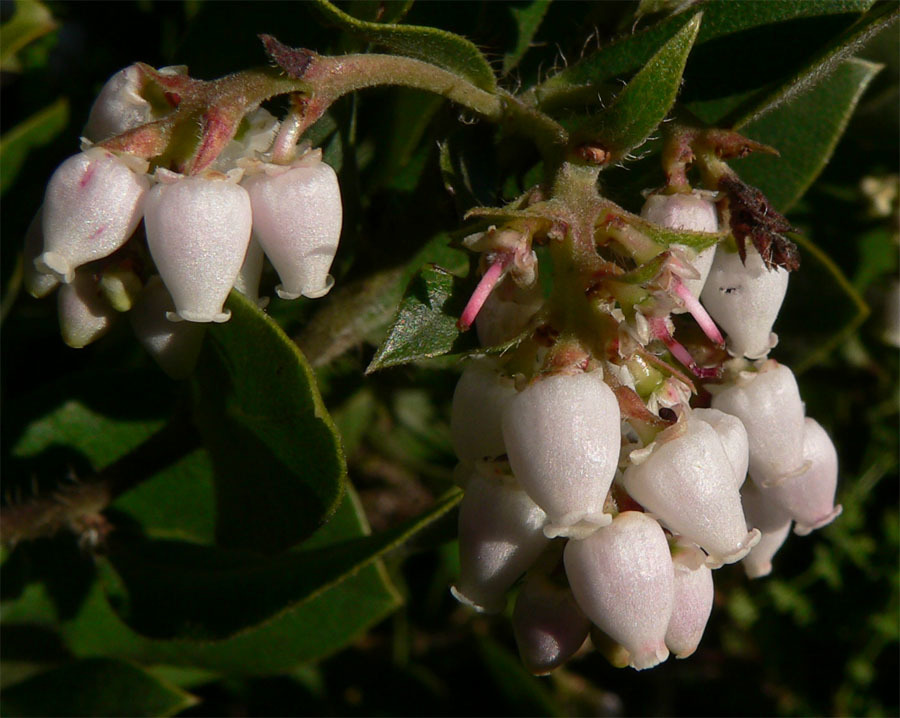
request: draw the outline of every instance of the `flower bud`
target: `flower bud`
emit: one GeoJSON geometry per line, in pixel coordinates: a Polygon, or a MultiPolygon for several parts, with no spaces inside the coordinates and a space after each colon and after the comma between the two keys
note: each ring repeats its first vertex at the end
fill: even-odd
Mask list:
{"type": "Polygon", "coordinates": [[[262,165],[257,172],[243,181],[252,202],[254,233],[281,278],[282,284],[275,290],[282,299],[294,299],[303,296],[317,298],[325,295],[334,283],[328,273],[337,249],[342,227],[342,205],[337,176],[332,168],[321,160],[321,152],[310,152],[289,166],[269,164],[262,165]]]}
{"type": "MultiPolygon", "coordinates": [[[[672,229],[714,233],[718,231],[718,218],[715,203],[710,199],[709,193],[694,190],[691,194],[655,194],[648,196],[641,211],[641,217],[661,226],[672,229]]],[[[681,248],[693,257],[692,265],[699,275],[697,279],[685,279],[684,284],[695,298],[699,296],[706,282],[715,253],[715,245],[697,253],[692,249],[683,245],[673,245],[673,248],[681,248]]],[[[685,309],[674,309],[675,313],[684,313],[685,309]]]]}
{"type": "Polygon", "coordinates": [[[467,464],[486,458],[494,458],[506,453],[501,424],[503,411],[507,404],[517,393],[512,380],[502,376],[498,371],[494,362],[488,359],[467,362],[455,390],[451,410],[450,430],[453,447],[459,459],[467,464]]]}
{"type": "Polygon", "coordinates": [[[231,313],[223,311],[223,305],[236,279],[247,252],[251,228],[251,206],[246,190],[223,175],[183,177],[166,172],[158,174],[161,181],[149,193],[146,204],[145,221],[149,249],[159,272],[175,303],[177,317],[192,322],[227,321],[231,313]]]}
{"type": "Polygon", "coordinates": [[[758,578],[768,575],[772,569],[772,559],[783,544],[790,530],[791,522],[790,514],[752,481],[747,481],[742,488],[741,495],[748,528],[754,527],[760,530],[762,535],[759,542],[742,561],[746,573],[749,578],[758,578]]]}
{"type": "Polygon", "coordinates": [[[27,229],[24,246],[24,260],[23,281],[27,292],[36,298],[41,298],[52,292],[60,283],[57,275],[50,273],[45,273],[38,270],[35,265],[35,261],[43,252],[42,209],[39,209],[27,229]]]}
{"type": "Polygon", "coordinates": [[[190,322],[182,322],[174,323],[166,319],[166,313],[175,310],[174,303],[159,275],[154,275],[148,281],[128,315],[136,336],[140,343],[167,375],[174,379],[183,379],[189,376],[197,362],[206,328],[204,325],[190,322]]]}
{"type": "Polygon", "coordinates": [[[573,375],[557,374],[541,378],[510,399],[503,411],[502,429],[509,462],[522,487],[549,516],[545,532],[548,537],[565,536],[583,538],[599,527],[608,525],[613,518],[604,511],[604,503],[615,473],[620,449],[620,412],[614,393],[604,382],[600,371],[573,375]]]}
{"type": "Polygon", "coordinates": [[[67,159],[56,169],[47,185],[42,212],[44,250],[34,263],[39,271],[56,274],[65,282],[72,281],[75,269],[84,264],[110,255],[126,242],[139,224],[149,183],[145,175],[134,172],[126,161],[101,148],[93,148],[67,159]]]}
{"type": "Polygon", "coordinates": [[[738,488],[743,484],[747,476],[749,459],[749,445],[747,432],[739,418],[715,409],[694,409],[691,414],[713,427],[719,437],[734,472],[734,477],[738,488]]]}
{"type": "Polygon", "coordinates": [[[718,435],[711,425],[691,414],[680,423],[662,432],[654,443],[629,455],[631,464],[624,473],[623,485],[631,497],[657,516],[671,530],[696,543],[709,554],[708,565],[716,566],[741,560],[759,539],[759,531],[747,532],[734,470],[718,435]]]}
{"type": "Polygon", "coordinates": [[[564,663],[579,650],[589,633],[590,622],[579,607],[569,587],[557,584],[541,572],[533,572],[528,574],[516,600],[512,618],[514,634],[522,662],[529,671],[536,675],[546,675],[564,663]]]}
{"type": "Polygon", "coordinates": [[[685,542],[679,542],[674,547],[672,558],[674,573],[674,599],[672,615],[668,625],[665,638],[666,646],[678,658],[686,658],[694,653],[701,640],[712,609],[714,594],[712,572],[704,562],[705,556],[697,547],[685,542]]]}
{"type": "Polygon", "coordinates": [[[91,107],[89,117],[83,131],[83,136],[93,142],[100,142],[151,121],[152,109],[150,103],[139,94],[142,84],[142,74],[137,65],[131,65],[119,71],[109,78],[91,107]]]}
{"type": "Polygon", "coordinates": [[[73,281],[62,286],[58,295],[58,318],[63,341],[72,348],[83,348],[108,332],[117,313],[104,298],[92,273],[81,271],[75,274],[73,281]]]}
{"type": "Polygon", "coordinates": [[[762,483],[763,494],[783,508],[796,521],[795,534],[804,535],[831,522],[841,513],[842,507],[834,505],[838,471],[838,457],[831,439],[822,427],[811,418],[806,418],[804,423],[803,446],[803,455],[807,468],[798,474],[786,477],[775,483],[762,483]]]}
{"type": "Polygon", "coordinates": [[[569,540],[564,551],[565,570],[573,593],[580,607],[599,628],[628,650],[630,665],[638,670],[652,667],[665,660],[669,654],[664,642],[674,603],[674,570],[667,540],[659,523],[645,513],[629,511],[619,514],[610,525],[599,529],[583,540],[569,540]]]}
{"type": "Polygon", "coordinates": [[[504,608],[507,590],[537,559],[549,542],[542,531],[546,518],[545,514],[515,483],[511,477],[484,477],[476,472],[470,477],[460,507],[459,524],[460,578],[451,591],[457,599],[481,612],[496,613],[504,608]]]}
{"type": "Polygon", "coordinates": [[[742,262],[739,255],[722,246],[718,247],[706,284],[700,298],[709,313],[727,334],[727,349],[734,356],[744,356],[754,359],[765,357],[778,339],[771,331],[787,291],[789,272],[779,267],[768,271],[756,249],[748,243],[746,250],[746,261],[742,262]]]}
{"type": "Polygon", "coordinates": [[[784,477],[798,473],[804,469],[803,448],[804,408],[794,376],[789,368],[774,361],[765,363],[758,373],[742,372],[734,385],[714,395],[711,407],[740,418],[746,430],[749,446],[749,471],[754,480],[764,484],[776,483],[784,477]]]}

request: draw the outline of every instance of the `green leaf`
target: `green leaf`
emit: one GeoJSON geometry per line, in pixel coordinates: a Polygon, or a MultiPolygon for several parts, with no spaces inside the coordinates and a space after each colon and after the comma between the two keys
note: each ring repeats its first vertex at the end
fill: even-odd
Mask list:
{"type": "MultiPolygon", "coordinates": [[[[790,53],[808,53],[809,39],[813,42],[843,29],[854,16],[868,9],[874,0],[806,0],[802,2],[773,2],[758,0],[736,3],[731,0],[714,0],[701,4],[704,20],[687,74],[696,66],[698,71],[708,73],[707,81],[722,75],[734,85],[736,80],[757,75],[746,73],[745,58],[752,54],[757,61],[764,60],[777,66],[790,53]],[[769,39],[773,37],[772,26],[777,26],[779,44],[769,47],[769,39]],[[741,43],[742,52],[729,52],[737,38],[741,43]],[[709,55],[703,63],[701,48],[708,43],[709,55]],[[728,72],[719,72],[717,66],[724,62],[728,62],[728,72]],[[753,47],[759,47],[759,54],[749,52],[753,47]]],[[[679,32],[691,18],[687,11],[661,21],[638,33],[624,36],[546,80],[529,93],[543,109],[596,101],[597,88],[604,83],[633,73],[643,66],[661,46],[679,32]]],[[[691,79],[687,82],[686,93],[699,84],[697,90],[719,96],[733,93],[718,80],[714,86],[691,79]]],[[[783,73],[785,64],[777,68],[783,73]]]]}
{"type": "Polygon", "coordinates": [[[504,54],[502,71],[505,76],[518,65],[528,50],[543,20],[552,0],[532,0],[526,6],[520,7],[509,6],[509,11],[513,18],[517,31],[516,46],[509,52],[504,54]]]}
{"type": "Polygon", "coordinates": [[[196,698],[180,689],[157,678],[137,666],[121,661],[99,658],[94,658],[71,663],[35,676],[4,691],[2,698],[3,715],[32,716],[168,716],[173,715],[197,703],[196,698]]]}
{"type": "MultiPolygon", "coordinates": [[[[112,605],[133,629],[146,636],[195,640],[221,640],[263,623],[316,598],[373,563],[452,508],[460,499],[460,492],[455,490],[437,501],[429,511],[381,534],[337,541],[332,536],[343,527],[327,525],[298,551],[291,551],[267,558],[244,551],[227,550],[174,541],[129,539],[120,533],[110,547],[109,557],[101,565],[104,583],[112,605]]],[[[340,623],[340,613],[329,618],[340,623]]]]}
{"type": "Polygon", "coordinates": [[[411,282],[387,337],[366,369],[367,374],[378,370],[412,361],[475,348],[477,343],[473,332],[461,333],[456,325],[472,288],[468,282],[436,265],[430,265],[422,270],[411,282]]]}
{"type": "Polygon", "coordinates": [[[37,0],[15,0],[15,12],[10,20],[0,25],[0,68],[5,72],[15,71],[19,69],[15,56],[24,47],[38,38],[52,31],[57,25],[50,12],[45,5],[37,0]]]}
{"type": "Polygon", "coordinates": [[[376,44],[387,47],[398,53],[437,65],[466,79],[480,89],[491,92],[496,90],[496,81],[490,65],[475,45],[461,36],[435,28],[360,21],[325,0],[316,0],[315,6],[325,18],[345,31],[362,37],[376,44]]]}
{"type": "Polygon", "coordinates": [[[47,144],[67,127],[69,116],[68,100],[61,98],[51,105],[35,114],[6,133],[0,140],[0,194],[4,193],[14,182],[29,153],[33,149],[47,144]]]}
{"type": "Polygon", "coordinates": [[[574,133],[576,142],[587,140],[595,142],[612,153],[614,162],[622,159],[631,150],[643,143],[665,118],[674,103],[680,87],[682,72],[700,27],[702,13],[698,13],[655,54],[616,97],[612,105],[588,121],[574,133]]]}
{"type": "Polygon", "coordinates": [[[754,101],[751,108],[732,124],[736,129],[743,127],[759,119],[765,114],[784,102],[802,93],[813,85],[821,81],[838,67],[841,62],[857,52],[874,36],[900,19],[900,6],[890,3],[885,3],[874,7],[847,30],[822,50],[804,67],[773,91],[767,91],[765,97],[754,101]]]}
{"type": "Polygon", "coordinates": [[[269,552],[284,550],[308,536],[336,510],[345,486],[346,470],[339,438],[316,387],[315,376],[303,355],[275,322],[239,293],[233,291],[226,306],[232,311],[231,321],[211,327],[194,376],[195,418],[215,467],[218,542],[223,546],[269,552]]]}
{"type": "Polygon", "coordinates": [[[781,153],[781,157],[758,155],[734,162],[734,166],[745,181],[763,191],[776,208],[782,212],[787,212],[803,194],[828,162],[862,94],[881,66],[863,60],[849,59],[840,64],[833,73],[822,78],[808,89],[755,120],[740,127],[740,131],[748,137],[774,147],[781,153]]]}

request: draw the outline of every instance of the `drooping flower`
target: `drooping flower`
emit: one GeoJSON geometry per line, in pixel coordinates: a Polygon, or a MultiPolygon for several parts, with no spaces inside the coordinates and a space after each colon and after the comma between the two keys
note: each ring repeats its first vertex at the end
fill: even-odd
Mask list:
{"type": "Polygon", "coordinates": [[[673,532],[693,541],[709,554],[708,564],[715,566],[740,560],[759,539],[759,531],[747,531],[739,494],[739,485],[734,468],[715,429],[696,415],[690,414],[677,424],[662,432],[652,444],[629,455],[631,464],[624,473],[622,482],[629,495],[659,518],[673,532]]]}
{"type": "Polygon", "coordinates": [[[514,382],[500,374],[495,363],[487,358],[467,363],[457,384],[452,402],[450,427],[452,444],[459,459],[463,462],[469,464],[481,459],[498,457],[506,453],[502,430],[502,416],[507,403],[516,395],[514,382]]]}
{"type": "Polygon", "coordinates": [[[579,606],[596,625],[629,652],[629,664],[639,670],[653,667],[668,657],[665,638],[674,603],[674,569],[667,540],[658,522],[645,513],[629,511],[618,515],[610,525],[599,529],[585,539],[568,541],[564,554],[566,575],[579,606]]]}
{"type": "Polygon", "coordinates": [[[573,375],[559,374],[540,378],[508,401],[503,411],[502,424],[504,442],[512,469],[523,488],[550,517],[545,532],[549,537],[564,536],[583,537],[612,520],[612,516],[604,511],[604,504],[616,470],[620,445],[620,417],[618,404],[613,392],[603,380],[601,370],[573,375]]]}
{"type": "Polygon", "coordinates": [[[760,530],[761,538],[759,542],[742,561],[746,573],[749,578],[758,578],[768,575],[772,569],[772,559],[787,538],[792,522],[790,514],[752,481],[747,481],[742,488],[741,495],[748,528],[754,527],[760,530]]]}
{"type": "Polygon", "coordinates": [[[61,287],[58,296],[58,316],[61,334],[64,342],[72,348],[83,348],[108,332],[112,325],[117,313],[101,293],[96,280],[90,271],[77,271],[72,281],[61,287]]]}
{"type": "Polygon", "coordinates": [[[134,232],[141,219],[149,182],[144,173],[134,171],[133,157],[127,161],[101,148],[91,148],[64,161],[53,174],[46,189],[42,214],[43,252],[33,262],[38,271],[55,274],[65,283],[71,282],[76,268],[88,262],[108,256],[121,247],[134,232]]]}
{"type": "Polygon", "coordinates": [[[248,174],[243,183],[249,194],[253,210],[253,228],[254,234],[283,282],[275,291],[282,299],[294,299],[302,296],[317,298],[325,295],[333,285],[333,280],[328,273],[337,249],[342,227],[342,204],[337,175],[321,158],[321,150],[308,153],[290,165],[261,164],[248,166],[248,174]]]}
{"type": "Polygon", "coordinates": [[[705,562],[705,557],[700,549],[688,542],[682,540],[677,542],[673,548],[672,558],[674,570],[674,599],[672,615],[666,633],[665,640],[667,648],[678,658],[686,658],[694,653],[701,640],[712,609],[714,594],[712,572],[705,562]]]}
{"type": "Polygon", "coordinates": [[[590,622],[578,605],[569,587],[556,582],[542,572],[534,571],[528,574],[517,597],[512,617],[514,634],[521,658],[526,668],[535,675],[546,675],[564,663],[579,650],[589,633],[590,622]]]}
{"type": "Polygon", "coordinates": [[[475,471],[470,477],[460,507],[459,522],[460,578],[451,591],[457,599],[481,612],[496,613],[504,608],[508,589],[534,562],[549,543],[543,532],[546,515],[516,484],[512,477],[492,476],[488,478],[475,471]]]}
{"type": "Polygon", "coordinates": [[[223,305],[237,277],[247,252],[251,229],[251,208],[248,193],[231,178],[217,173],[186,177],[158,170],[159,183],[151,190],[146,201],[145,220],[149,249],[159,272],[175,303],[176,312],[168,318],[197,322],[226,321],[231,314],[223,311],[223,305]]]}
{"type": "Polygon", "coordinates": [[[728,351],[734,356],[745,356],[751,359],[765,358],[778,339],[771,331],[787,291],[789,272],[781,267],[767,269],[760,255],[751,244],[746,250],[746,261],[742,262],[738,253],[732,252],[725,246],[719,245],[706,283],[700,298],[712,317],[726,331],[728,351]]]}

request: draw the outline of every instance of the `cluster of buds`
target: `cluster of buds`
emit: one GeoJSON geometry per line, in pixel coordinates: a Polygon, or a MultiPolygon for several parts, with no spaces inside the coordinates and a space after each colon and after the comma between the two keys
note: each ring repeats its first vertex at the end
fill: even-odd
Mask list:
{"type": "MultiPolygon", "coordinates": [[[[751,578],[767,575],[792,525],[800,536],[831,522],[841,511],[834,503],[838,470],[835,447],[821,426],[805,415],[792,370],[766,357],[777,340],[771,331],[787,289],[788,270],[765,262],[755,246],[736,248],[718,228],[736,208],[724,192],[690,190],[648,195],[640,218],[598,222],[620,238],[627,223],[649,236],[660,229],[717,236],[703,251],[674,243],[644,263],[656,269],[640,276],[639,290],[622,290],[626,270],[606,269],[607,285],[593,276],[569,293],[557,286],[546,300],[537,287],[533,242],[565,243],[553,221],[489,229],[466,240],[466,245],[482,252],[482,279],[460,321],[462,329],[475,322],[482,345],[503,345],[500,355],[475,357],[464,368],[451,405],[451,435],[460,463],[457,474],[465,491],[459,514],[460,577],[451,590],[455,598],[481,612],[503,611],[510,591],[524,575],[513,612],[514,631],[524,665],[538,675],[549,672],[592,643],[616,665],[644,669],[697,650],[713,605],[713,570],[740,561],[751,578]],[[709,340],[689,349],[676,340],[672,314],[691,313],[709,340]],[[694,373],[694,380],[677,367],[676,360],[694,373]],[[588,328],[573,329],[572,316],[588,328]]],[[[644,248],[643,238],[632,232],[625,247],[644,248]]],[[[556,283],[563,272],[555,254],[556,283]]]]}
{"type": "MultiPolygon", "coordinates": [[[[95,102],[84,132],[82,151],[59,165],[48,183],[42,207],[29,230],[26,245],[26,287],[34,297],[43,297],[59,286],[59,315],[63,339],[72,347],[83,347],[107,332],[118,313],[129,312],[139,340],[170,375],[183,376],[190,372],[199,352],[204,323],[227,321],[230,315],[223,306],[233,287],[264,307],[267,299],[258,297],[265,256],[282,279],[275,292],[283,299],[323,297],[334,284],[329,272],[338,245],[342,223],[342,205],[337,176],[318,150],[295,147],[289,119],[283,124],[261,107],[245,116],[237,133],[208,165],[197,172],[177,172],[118,148],[113,139],[154,125],[171,107],[154,105],[155,80],[192,82],[182,67],[149,72],[136,64],[111,77],[95,102]]],[[[212,122],[197,139],[201,144],[217,131],[212,122]]]]}

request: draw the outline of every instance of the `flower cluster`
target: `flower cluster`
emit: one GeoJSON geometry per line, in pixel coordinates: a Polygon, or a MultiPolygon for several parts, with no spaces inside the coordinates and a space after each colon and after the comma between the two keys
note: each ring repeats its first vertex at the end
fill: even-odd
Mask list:
{"type": "MultiPolygon", "coordinates": [[[[59,314],[62,336],[71,347],[83,347],[105,333],[118,313],[129,312],[139,340],[170,375],[183,377],[193,369],[203,336],[202,323],[226,321],[230,315],[223,307],[232,287],[264,306],[257,293],[266,256],[282,279],[275,292],[285,299],[322,297],[334,283],[328,272],[336,252],[342,225],[342,203],[336,174],[317,150],[280,147],[276,156],[280,123],[262,107],[245,118],[239,131],[210,166],[195,174],[171,171],[161,164],[152,168],[146,159],[104,147],[106,140],[153,123],[161,112],[142,93],[150,94],[146,74],[136,65],[114,74],[97,97],[84,130],[83,151],[60,164],[48,183],[43,204],[26,239],[26,285],[32,296],[43,297],[59,286],[59,314]],[[136,233],[143,227],[147,250],[136,233]]],[[[158,77],[185,76],[184,68],[162,68],[158,77]]]]}
{"type": "MultiPolygon", "coordinates": [[[[451,431],[465,491],[459,514],[460,577],[451,590],[457,599],[481,612],[500,612],[510,590],[524,574],[512,621],[523,662],[533,673],[548,673],[581,649],[589,635],[615,665],[646,669],[666,660],[671,652],[681,659],[696,651],[713,605],[713,569],[741,561],[750,577],[764,576],[791,527],[801,536],[832,521],[841,511],[834,503],[838,470],[834,445],[820,425],[807,417],[792,370],[766,357],[778,339],[771,331],[787,289],[788,271],[765,265],[757,248],[747,245],[743,259],[726,239],[699,251],[673,242],[657,264],[657,271],[641,278],[641,301],[628,303],[635,289],[587,300],[599,336],[560,332],[553,326],[576,313],[578,298],[596,296],[596,283],[567,300],[561,316],[559,293],[544,299],[537,284],[537,260],[531,248],[538,240],[556,241],[547,222],[549,240],[523,228],[492,228],[465,241],[483,252],[483,278],[460,324],[475,323],[482,344],[505,344],[506,353],[469,360],[459,381],[452,404],[451,431]],[[718,367],[700,367],[691,352],[674,338],[673,314],[692,314],[709,339],[704,355],[718,367]],[[672,362],[673,357],[706,381],[701,391],[672,362]]],[[[698,190],[648,196],[642,214],[646,233],[662,228],[691,233],[717,233],[728,204],[719,193],[698,190]]],[[[622,274],[610,269],[608,286],[625,287],[622,274]]]]}

